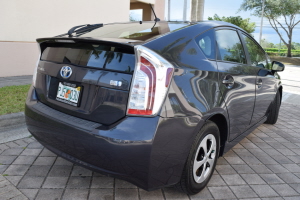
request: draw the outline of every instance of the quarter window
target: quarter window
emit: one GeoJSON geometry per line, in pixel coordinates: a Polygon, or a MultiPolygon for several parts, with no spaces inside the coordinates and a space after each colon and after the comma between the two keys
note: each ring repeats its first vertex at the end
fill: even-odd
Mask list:
{"type": "Polygon", "coordinates": [[[241,43],[240,39],[236,31],[232,30],[217,30],[216,33],[216,39],[219,50],[219,59],[220,59],[224,61],[236,62],[246,64],[246,59],[242,44],[241,43]]]}
{"type": "Polygon", "coordinates": [[[261,49],[259,45],[258,45],[249,37],[243,34],[243,37],[245,41],[250,57],[251,61],[251,65],[254,66],[258,67],[265,68],[267,67],[267,63],[266,56],[262,49],[261,49]]]}
{"type": "Polygon", "coordinates": [[[211,59],[215,59],[215,34],[213,29],[202,34],[196,38],[196,41],[198,45],[207,58],[211,59]]]}

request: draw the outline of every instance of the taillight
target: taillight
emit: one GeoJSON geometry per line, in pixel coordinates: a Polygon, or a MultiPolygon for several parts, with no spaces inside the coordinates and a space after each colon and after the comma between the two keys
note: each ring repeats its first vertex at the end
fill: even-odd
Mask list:
{"type": "Polygon", "coordinates": [[[141,115],[152,116],[156,115],[159,111],[165,98],[168,89],[173,75],[174,67],[166,60],[154,52],[147,48],[142,46],[135,46],[136,61],[136,65],[135,70],[132,81],[128,104],[127,111],[127,115],[141,115]]]}
{"type": "Polygon", "coordinates": [[[33,72],[32,84],[35,88],[36,86],[36,82],[37,74],[38,66],[41,56],[40,44],[39,46],[38,44],[39,51],[40,53],[38,59],[36,63],[36,65],[33,72]]]}

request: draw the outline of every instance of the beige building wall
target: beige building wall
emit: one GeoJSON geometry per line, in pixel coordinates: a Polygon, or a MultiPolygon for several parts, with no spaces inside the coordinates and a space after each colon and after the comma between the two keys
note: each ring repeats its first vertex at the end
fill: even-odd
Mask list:
{"type": "Polygon", "coordinates": [[[42,37],[49,37],[65,33],[73,26],[84,24],[103,23],[129,21],[129,16],[130,0],[23,0],[0,0],[0,58],[1,62],[0,67],[0,77],[26,75],[31,75],[38,59],[38,49],[34,39],[42,37]]]}
{"type": "Polygon", "coordinates": [[[35,41],[36,38],[41,37],[55,36],[65,32],[74,26],[83,24],[104,23],[124,21],[129,21],[129,12],[130,0],[0,0],[0,18],[1,16],[0,25],[1,29],[0,34],[0,41],[35,41]]]}
{"type": "Polygon", "coordinates": [[[165,21],[165,4],[166,6],[165,0],[156,0],[154,7],[155,12],[158,18],[161,18],[159,19],[163,21],[164,19],[165,21]]]}
{"type": "Polygon", "coordinates": [[[39,53],[37,43],[33,42],[0,42],[0,77],[12,76],[31,75],[32,75],[38,59],[39,53]]]}
{"type": "Polygon", "coordinates": [[[154,16],[150,6],[149,3],[153,4],[153,7],[156,14],[159,19],[160,17],[160,20],[164,20],[165,14],[165,0],[138,0],[140,1],[135,0],[131,0],[130,9],[131,10],[139,9],[143,9],[143,21],[149,21],[154,19],[154,16]]]}
{"type": "Polygon", "coordinates": [[[148,4],[137,2],[133,3],[131,3],[130,6],[130,10],[143,9],[143,15],[142,17],[143,21],[150,21],[152,16],[152,12],[150,7],[149,4],[148,4]]]}

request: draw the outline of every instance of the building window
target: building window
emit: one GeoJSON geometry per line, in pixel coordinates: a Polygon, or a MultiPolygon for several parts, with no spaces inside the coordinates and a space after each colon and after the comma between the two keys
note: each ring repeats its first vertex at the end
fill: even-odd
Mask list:
{"type": "Polygon", "coordinates": [[[132,21],[143,21],[143,9],[133,9],[135,10],[130,10],[129,15],[129,20],[132,21]]]}

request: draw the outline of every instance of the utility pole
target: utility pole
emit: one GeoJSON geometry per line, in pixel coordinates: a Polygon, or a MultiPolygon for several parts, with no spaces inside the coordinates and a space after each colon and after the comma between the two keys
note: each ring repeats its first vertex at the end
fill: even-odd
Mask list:
{"type": "MultiPolygon", "coordinates": [[[[281,37],[280,39],[279,49],[278,52],[278,56],[281,56],[280,52],[281,54],[281,37]]],[[[281,33],[280,33],[281,35],[283,34],[281,33]]]]}
{"type": "Polygon", "coordinates": [[[259,42],[261,46],[262,31],[263,24],[264,10],[265,0],[262,0],[262,7],[261,18],[260,33],[259,42]]]}

